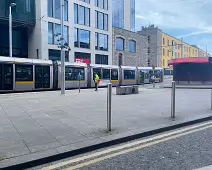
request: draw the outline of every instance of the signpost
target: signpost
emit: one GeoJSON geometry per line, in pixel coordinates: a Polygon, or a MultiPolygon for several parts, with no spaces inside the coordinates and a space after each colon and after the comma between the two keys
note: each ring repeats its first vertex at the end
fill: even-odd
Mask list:
{"type": "Polygon", "coordinates": [[[155,67],[157,67],[153,65],[152,67],[153,69],[153,74],[152,78],[153,84],[153,88],[155,88],[155,67]]]}

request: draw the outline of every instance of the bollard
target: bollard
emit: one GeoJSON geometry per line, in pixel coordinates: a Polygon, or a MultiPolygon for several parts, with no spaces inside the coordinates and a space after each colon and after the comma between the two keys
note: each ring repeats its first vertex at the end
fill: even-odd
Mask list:
{"type": "Polygon", "coordinates": [[[153,80],[153,88],[155,88],[155,80],[153,80]]]}
{"type": "Polygon", "coordinates": [[[175,81],[172,81],[172,86],[171,99],[171,118],[173,118],[174,120],[175,116],[175,97],[176,83],[175,81]]]}
{"type": "Polygon", "coordinates": [[[212,88],[211,90],[211,111],[212,109],[212,88]]]}
{"type": "Polygon", "coordinates": [[[107,93],[107,130],[110,131],[111,131],[111,107],[112,93],[112,84],[110,83],[108,84],[107,93]]]}

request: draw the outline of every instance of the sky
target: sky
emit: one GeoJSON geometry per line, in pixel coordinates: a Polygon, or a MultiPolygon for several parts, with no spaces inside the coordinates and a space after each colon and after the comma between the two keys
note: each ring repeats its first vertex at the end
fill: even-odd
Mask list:
{"type": "Polygon", "coordinates": [[[199,46],[201,49],[206,50],[207,45],[208,52],[212,55],[212,0],[136,0],[136,31],[141,30],[141,26],[148,26],[149,24],[153,24],[159,28],[164,32],[173,36],[177,38],[183,38],[185,42],[190,44],[199,46]]]}

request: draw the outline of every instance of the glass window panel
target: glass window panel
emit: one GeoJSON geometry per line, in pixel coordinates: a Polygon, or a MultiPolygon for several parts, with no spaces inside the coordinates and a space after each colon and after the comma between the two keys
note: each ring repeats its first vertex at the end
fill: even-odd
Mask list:
{"type": "Polygon", "coordinates": [[[99,24],[98,17],[99,19],[98,14],[98,13],[99,12],[95,11],[95,25],[97,29],[98,27],[98,22],[99,24]]]}
{"type": "Polygon", "coordinates": [[[90,31],[84,30],[80,30],[80,47],[83,48],[90,48],[90,31]]]}
{"type": "Polygon", "coordinates": [[[104,16],[104,30],[106,30],[107,32],[108,28],[108,15],[106,13],[104,16]]]}
{"type": "Polygon", "coordinates": [[[110,69],[104,69],[102,70],[103,74],[103,79],[106,80],[110,80],[110,69]]]}
{"type": "Polygon", "coordinates": [[[49,21],[48,26],[48,44],[53,44],[54,42],[53,28],[53,23],[50,23],[49,21]]]}
{"type": "Polygon", "coordinates": [[[108,51],[108,35],[104,35],[104,50],[107,51],[108,51]]]}
{"type": "Polygon", "coordinates": [[[126,80],[133,79],[134,81],[135,77],[135,70],[124,70],[124,79],[126,80]]]}
{"type": "Polygon", "coordinates": [[[124,0],[113,0],[112,3],[112,23],[114,27],[123,28],[124,28],[124,0]]]}
{"type": "Polygon", "coordinates": [[[116,50],[124,50],[124,39],[120,38],[116,38],[116,50]]]}
{"type": "Polygon", "coordinates": [[[85,7],[81,6],[80,7],[80,15],[78,16],[80,16],[79,20],[79,24],[84,25],[85,25],[85,7]]]}
{"type": "Polygon", "coordinates": [[[113,70],[115,69],[111,70],[111,80],[118,80],[118,70],[113,70]]]}
{"type": "Polygon", "coordinates": [[[98,50],[98,41],[99,43],[98,37],[98,33],[95,33],[95,49],[98,50]]]}
{"type": "Polygon", "coordinates": [[[78,5],[76,4],[74,4],[74,23],[77,24],[78,24],[78,5]]]}
{"type": "Polygon", "coordinates": [[[74,46],[77,47],[79,46],[78,39],[78,29],[76,27],[74,30],[74,46]]]}
{"type": "Polygon", "coordinates": [[[95,57],[95,64],[101,64],[108,65],[108,55],[104,55],[96,54],[95,57]]]}
{"type": "Polygon", "coordinates": [[[98,7],[103,9],[104,7],[104,0],[98,0],[98,7]]]}
{"type": "Polygon", "coordinates": [[[99,34],[99,50],[104,50],[104,34],[99,34]]]}
{"type": "Polygon", "coordinates": [[[68,0],[65,0],[64,3],[64,20],[67,21],[68,21],[68,0]]]}
{"type": "Polygon", "coordinates": [[[66,67],[65,70],[65,79],[66,81],[70,80],[68,81],[72,80],[75,81],[80,79],[78,79],[79,77],[79,73],[81,76],[81,80],[85,80],[85,69],[83,68],[66,67]]]}
{"type": "Polygon", "coordinates": [[[104,0],[104,9],[108,10],[108,0],[104,0]]]}
{"type": "Polygon", "coordinates": [[[85,24],[86,26],[90,26],[90,9],[89,8],[85,8],[85,24]]]}
{"type": "Polygon", "coordinates": [[[48,17],[53,17],[53,0],[48,0],[48,17]]]}
{"type": "Polygon", "coordinates": [[[61,36],[61,26],[59,24],[55,24],[55,34],[59,35],[57,36],[55,36],[55,44],[60,44],[60,41],[58,41],[61,36]]]}
{"type": "Polygon", "coordinates": [[[136,41],[132,40],[130,40],[129,43],[129,52],[136,52],[136,41]]]}
{"type": "Polygon", "coordinates": [[[33,81],[33,66],[31,65],[16,65],[16,72],[15,77],[16,75],[16,81],[33,81]]]}
{"type": "Polygon", "coordinates": [[[99,29],[103,30],[104,28],[104,14],[100,12],[99,13],[99,29]]]}
{"type": "Polygon", "coordinates": [[[68,30],[69,32],[68,26],[64,26],[64,37],[65,43],[68,43],[69,45],[69,35],[68,30]]]}
{"type": "Polygon", "coordinates": [[[98,7],[98,0],[95,0],[95,6],[98,7]]]}
{"type": "Polygon", "coordinates": [[[62,0],[55,0],[55,18],[60,19],[61,19],[61,8],[60,1],[62,0]]]}

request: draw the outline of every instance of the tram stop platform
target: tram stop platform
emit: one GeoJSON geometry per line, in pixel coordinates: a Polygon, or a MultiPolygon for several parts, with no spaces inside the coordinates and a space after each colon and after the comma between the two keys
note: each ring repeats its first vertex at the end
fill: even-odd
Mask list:
{"type": "MultiPolygon", "coordinates": [[[[126,137],[146,132],[163,128],[167,129],[171,126],[205,118],[209,119],[212,115],[212,111],[210,110],[211,96],[210,90],[206,89],[180,89],[176,91],[176,118],[174,122],[170,117],[171,90],[167,88],[150,88],[148,86],[139,86],[139,94],[133,95],[127,95],[121,96],[115,94],[115,87],[112,91],[112,132],[106,132],[107,110],[106,111],[107,102],[107,89],[103,88],[96,92],[92,89],[82,89],[80,94],[77,90],[66,91],[66,95],[61,95],[59,91],[38,92],[3,94],[0,95],[0,168],[22,163],[71,151],[81,148],[90,147],[98,144],[112,141],[126,137]]],[[[160,85],[156,84],[157,87],[160,85]]]]}

